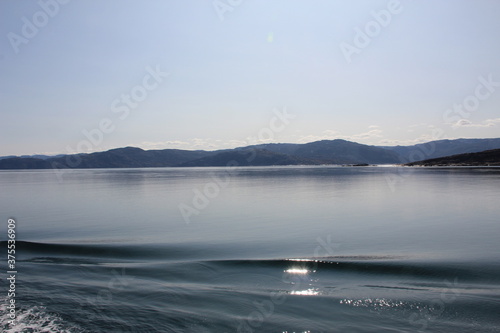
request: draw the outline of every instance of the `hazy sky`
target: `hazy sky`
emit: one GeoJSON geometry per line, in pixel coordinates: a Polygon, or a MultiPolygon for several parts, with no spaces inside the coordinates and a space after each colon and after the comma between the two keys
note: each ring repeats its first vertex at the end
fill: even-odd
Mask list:
{"type": "Polygon", "coordinates": [[[411,144],[435,139],[500,137],[500,0],[343,1],[273,0],[150,0],[142,1],[106,0],[43,0],[39,1],[1,0],[0,5],[0,155],[100,151],[118,147],[205,149],[227,148],[255,143],[259,138],[271,142],[302,142],[340,138],[373,145],[411,144]]]}

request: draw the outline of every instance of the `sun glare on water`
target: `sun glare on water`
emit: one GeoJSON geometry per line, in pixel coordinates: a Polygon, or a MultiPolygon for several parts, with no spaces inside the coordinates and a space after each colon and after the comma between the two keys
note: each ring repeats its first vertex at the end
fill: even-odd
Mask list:
{"type": "Polygon", "coordinates": [[[293,274],[305,274],[309,273],[309,270],[300,268],[292,268],[285,270],[286,273],[293,274]]]}

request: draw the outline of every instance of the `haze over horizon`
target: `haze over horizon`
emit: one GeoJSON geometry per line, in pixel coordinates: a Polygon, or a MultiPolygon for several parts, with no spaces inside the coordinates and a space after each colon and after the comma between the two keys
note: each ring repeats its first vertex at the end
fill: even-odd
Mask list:
{"type": "Polygon", "coordinates": [[[152,149],[218,150],[260,143],[303,143],[326,139],[342,139],[370,145],[408,145],[440,139],[500,137],[500,20],[500,2],[487,0],[423,2],[411,1],[317,1],[312,5],[305,1],[276,0],[232,1],[112,1],[104,2],[42,0],[0,2],[0,94],[2,120],[0,124],[1,155],[62,154],[99,151],[128,146],[152,149]]]}

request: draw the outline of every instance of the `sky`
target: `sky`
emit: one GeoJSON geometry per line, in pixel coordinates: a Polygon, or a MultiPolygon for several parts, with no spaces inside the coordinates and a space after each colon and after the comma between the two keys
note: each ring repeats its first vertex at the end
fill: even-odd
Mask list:
{"type": "Polygon", "coordinates": [[[150,149],[174,148],[211,150],[272,142],[303,143],[326,139],[343,139],[371,145],[408,145],[440,139],[500,137],[500,0],[424,0],[418,1],[336,0],[107,0],[2,0],[0,6],[0,155],[51,154],[100,151],[128,146],[150,149]]]}

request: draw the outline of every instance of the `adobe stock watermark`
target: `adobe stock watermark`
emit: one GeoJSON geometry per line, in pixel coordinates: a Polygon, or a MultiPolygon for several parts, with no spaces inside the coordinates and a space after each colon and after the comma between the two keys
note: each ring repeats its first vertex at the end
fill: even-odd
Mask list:
{"type": "Polygon", "coordinates": [[[23,24],[20,30],[20,34],[13,32],[8,32],[7,37],[16,55],[20,52],[20,46],[28,44],[31,40],[37,36],[41,29],[42,29],[60,12],[61,6],[68,4],[71,0],[39,0],[37,3],[41,10],[36,11],[30,18],[23,16],[21,20],[23,24]]]}
{"type": "MultiPolygon", "coordinates": [[[[478,82],[472,93],[463,98],[460,103],[454,103],[452,107],[444,111],[442,118],[445,124],[452,125],[453,131],[460,127],[459,125],[464,122],[467,123],[472,113],[477,111],[480,107],[481,103],[489,99],[497,90],[500,86],[500,82],[494,80],[493,76],[490,72],[486,78],[482,75],[477,78],[478,82]]],[[[402,164],[420,161],[430,158],[432,154],[436,151],[436,146],[434,142],[429,142],[424,144],[420,145],[410,152],[408,159],[401,159],[400,161],[402,164]]],[[[384,176],[392,192],[396,191],[396,185],[404,180],[414,172],[414,168],[398,168],[397,173],[388,173],[384,176]]],[[[440,128],[433,128],[431,135],[431,140],[434,141],[444,139],[446,132],[440,128]]]]}
{"type": "Polygon", "coordinates": [[[390,0],[387,5],[386,8],[378,11],[371,11],[372,20],[366,22],[363,28],[356,26],[354,29],[355,34],[351,43],[343,42],[339,45],[341,51],[348,64],[351,64],[353,55],[359,55],[362,51],[364,49],[370,45],[373,39],[379,36],[383,29],[388,27],[392,21],[394,16],[403,12],[403,6],[399,0],[390,0]]]}
{"type": "MultiPolygon", "coordinates": [[[[264,322],[272,316],[275,312],[277,307],[284,304],[290,296],[296,294],[300,295],[300,291],[303,287],[304,283],[304,278],[303,274],[308,272],[316,273],[320,259],[329,256],[333,256],[336,251],[340,246],[340,243],[334,243],[330,234],[326,238],[319,237],[315,240],[319,243],[314,250],[314,255],[312,259],[299,260],[299,262],[313,265],[305,269],[294,270],[293,268],[284,271],[282,277],[282,282],[288,284],[292,284],[292,289],[289,293],[277,292],[271,292],[268,299],[260,302],[256,301],[252,303],[255,308],[243,321],[238,324],[237,333],[248,333],[259,332],[264,322]],[[300,274],[293,274],[298,272],[300,274]]],[[[308,289],[311,286],[307,285],[308,289]]]]}
{"type": "Polygon", "coordinates": [[[224,21],[226,13],[231,12],[233,12],[235,8],[241,5],[244,1],[245,0],[213,0],[212,4],[218,16],[221,21],[224,21]]]}
{"type": "Polygon", "coordinates": [[[457,104],[458,103],[453,104],[453,107],[446,110],[443,115],[443,121],[447,124],[457,124],[460,120],[469,118],[473,112],[477,111],[481,104],[483,102],[490,98],[499,86],[500,88],[500,82],[494,81],[493,74],[490,73],[486,78],[482,75],[478,77],[479,83],[475,86],[474,92],[464,98],[461,103],[457,104]]]}
{"type": "Polygon", "coordinates": [[[17,312],[19,306],[18,303],[16,305],[16,280],[18,280],[17,274],[16,249],[16,220],[13,218],[9,218],[7,222],[7,233],[8,237],[7,246],[7,279],[8,290],[6,302],[7,302],[6,310],[8,319],[7,321],[8,325],[12,330],[17,324],[18,317],[17,312]]]}
{"type": "MultiPolygon", "coordinates": [[[[444,138],[445,131],[438,128],[432,129],[431,137],[431,141],[420,145],[416,147],[409,153],[407,158],[401,157],[399,159],[400,163],[403,164],[424,160],[431,156],[436,150],[436,144],[432,141],[436,141],[444,138]]],[[[397,184],[404,182],[408,177],[414,173],[415,169],[406,167],[398,167],[396,172],[389,172],[385,173],[386,182],[390,189],[393,194],[396,190],[397,184]]]]}
{"type": "MultiPolygon", "coordinates": [[[[210,205],[211,200],[217,198],[222,190],[228,186],[237,166],[241,166],[239,162],[235,160],[231,160],[226,165],[224,171],[223,178],[212,175],[212,181],[207,183],[201,188],[197,188],[193,190],[194,194],[190,204],[183,203],[179,204],[178,208],[183,219],[186,224],[190,224],[193,215],[197,216],[210,205]]],[[[271,142],[274,140],[276,134],[284,131],[289,124],[296,116],[287,112],[286,108],[280,111],[276,109],[273,111],[274,115],[270,120],[268,126],[260,129],[257,134],[257,137],[250,137],[245,140],[247,145],[271,142]]],[[[246,155],[245,159],[249,164],[256,159],[257,153],[254,148],[242,151],[246,155]]]]}
{"type": "Polygon", "coordinates": [[[132,87],[128,93],[123,93],[111,102],[110,109],[111,113],[117,118],[113,119],[109,117],[102,118],[94,128],[88,129],[83,129],[81,132],[84,138],[77,143],[75,147],[70,146],[66,146],[66,150],[68,154],[65,158],[65,165],[58,162],[53,162],[51,166],[60,181],[67,168],[76,168],[82,163],[82,159],[79,153],[84,152],[92,152],[104,142],[105,136],[114,132],[119,122],[123,121],[129,117],[132,110],[138,108],[141,102],[145,101],[151,92],[158,88],[169,74],[161,70],[159,64],[155,67],[147,66],[145,69],[146,73],[143,77],[141,83],[132,87]]]}

